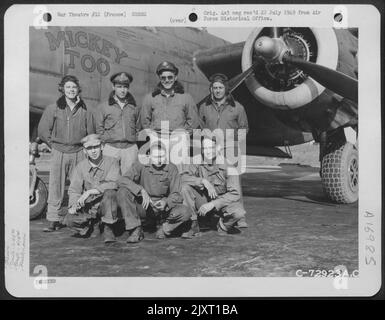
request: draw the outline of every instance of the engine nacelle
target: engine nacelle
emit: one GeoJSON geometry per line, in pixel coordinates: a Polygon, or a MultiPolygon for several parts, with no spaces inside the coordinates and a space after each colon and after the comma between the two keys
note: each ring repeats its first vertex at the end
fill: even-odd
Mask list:
{"type": "MultiPolygon", "coordinates": [[[[323,92],[325,88],[302,71],[294,67],[286,66],[278,61],[272,62],[265,61],[256,68],[255,75],[246,79],[246,85],[255,98],[263,104],[275,109],[288,110],[299,108],[311,102],[323,92]]],[[[292,54],[300,57],[304,59],[332,69],[337,69],[339,54],[338,43],[336,35],[334,30],[330,28],[285,28],[278,28],[284,31],[282,35],[292,54]]],[[[257,39],[269,33],[270,28],[256,28],[251,33],[245,43],[242,54],[242,72],[251,67],[255,60],[254,46],[257,39]]]]}

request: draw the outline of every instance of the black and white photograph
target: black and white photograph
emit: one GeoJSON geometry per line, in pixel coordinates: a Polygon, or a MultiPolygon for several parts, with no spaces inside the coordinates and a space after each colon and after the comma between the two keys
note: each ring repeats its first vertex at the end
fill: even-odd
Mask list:
{"type": "MultiPolygon", "coordinates": [[[[239,279],[243,281],[254,278],[328,281],[328,289],[342,295],[346,279],[359,279],[362,272],[360,212],[366,217],[365,236],[376,236],[370,218],[377,215],[368,208],[361,210],[361,178],[363,170],[358,141],[365,147],[365,140],[361,138],[361,108],[369,109],[369,105],[361,105],[365,80],[361,72],[361,43],[364,32],[356,23],[341,27],[330,25],[266,23],[262,21],[252,24],[214,25],[215,17],[230,15],[232,11],[195,10],[187,17],[190,25],[129,25],[109,23],[54,23],[57,16],[64,15],[75,20],[87,12],[87,19],[107,17],[105,10],[74,7],[64,13],[60,8],[43,13],[44,28],[29,24],[25,48],[28,52],[27,69],[21,76],[29,86],[25,92],[28,102],[28,137],[29,159],[29,210],[22,218],[28,230],[9,227],[10,243],[6,262],[13,271],[18,271],[18,262],[29,281],[44,280],[33,284],[41,294],[68,278],[123,279],[138,284],[140,279],[189,279],[194,293],[197,286],[190,281],[199,280],[239,279]],[[15,262],[14,247],[20,260],[27,250],[28,258],[15,262]]],[[[369,252],[364,263],[378,265],[374,251],[369,252]]],[[[262,17],[264,10],[254,5],[253,17],[262,17]]]]}

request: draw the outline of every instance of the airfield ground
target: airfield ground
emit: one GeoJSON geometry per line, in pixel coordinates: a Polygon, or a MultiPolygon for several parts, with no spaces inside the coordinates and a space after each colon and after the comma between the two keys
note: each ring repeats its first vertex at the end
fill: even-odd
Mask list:
{"type": "MultiPolygon", "coordinates": [[[[46,265],[50,277],[69,276],[73,277],[88,276],[161,276],[179,276],[188,277],[201,276],[216,277],[233,276],[258,277],[267,276],[271,277],[296,276],[297,270],[332,270],[339,265],[344,265],[350,273],[358,268],[358,204],[340,205],[329,202],[323,194],[319,175],[317,146],[308,144],[293,149],[294,158],[290,160],[248,157],[248,172],[242,176],[244,201],[249,227],[234,235],[220,236],[214,231],[208,230],[202,232],[201,236],[188,240],[173,238],[162,241],[156,240],[153,233],[145,232],[145,239],[141,243],[128,245],[122,236],[116,244],[106,246],[97,232],[90,239],[80,239],[71,237],[71,231],[66,228],[54,233],[41,232],[46,223],[45,219],[34,220],[30,222],[30,267],[31,273],[35,265],[46,265]]],[[[38,164],[43,179],[47,180],[46,162],[43,158],[38,164]]]]}

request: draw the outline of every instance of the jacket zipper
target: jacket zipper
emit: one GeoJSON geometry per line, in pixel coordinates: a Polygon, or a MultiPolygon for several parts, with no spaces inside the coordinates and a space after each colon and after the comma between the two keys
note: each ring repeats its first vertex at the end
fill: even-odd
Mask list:
{"type": "Polygon", "coordinates": [[[123,135],[123,140],[127,139],[126,138],[125,126],[124,121],[123,109],[124,107],[121,109],[121,119],[122,123],[123,135]]]}
{"type": "Polygon", "coordinates": [[[67,122],[67,143],[71,142],[70,141],[70,135],[69,124],[70,118],[68,114],[68,110],[66,110],[67,122]]]}

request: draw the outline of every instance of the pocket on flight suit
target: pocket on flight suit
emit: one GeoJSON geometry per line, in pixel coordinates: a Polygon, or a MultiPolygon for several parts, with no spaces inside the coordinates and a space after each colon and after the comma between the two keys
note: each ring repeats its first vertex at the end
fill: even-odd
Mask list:
{"type": "Polygon", "coordinates": [[[159,180],[159,185],[161,190],[160,191],[162,197],[168,194],[169,189],[170,185],[170,183],[169,179],[165,177],[161,177],[159,180]]]}

